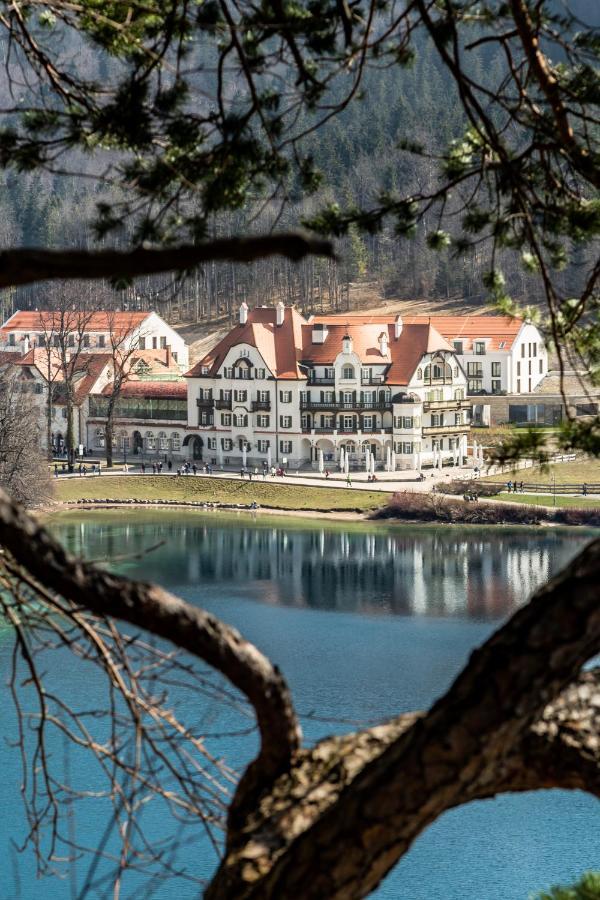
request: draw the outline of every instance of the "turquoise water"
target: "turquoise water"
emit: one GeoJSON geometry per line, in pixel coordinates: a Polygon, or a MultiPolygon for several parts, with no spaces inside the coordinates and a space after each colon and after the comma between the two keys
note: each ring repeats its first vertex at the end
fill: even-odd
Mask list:
{"type": "MultiPolygon", "coordinates": [[[[130,576],[154,580],[235,625],[281,666],[290,684],[308,742],[350,727],[348,721],[369,722],[405,711],[425,708],[446,689],[472,651],[536,588],[584,545],[586,538],[579,532],[444,529],[302,523],[276,518],[227,517],[165,510],[159,511],[70,514],[54,524],[54,530],[71,549],[111,565],[130,576]]],[[[425,832],[373,896],[405,900],[525,900],[533,890],[572,879],[588,867],[600,867],[600,802],[577,792],[548,791],[475,803],[446,814],[425,832]]],[[[32,855],[18,855],[8,842],[24,832],[19,795],[19,760],[9,745],[16,725],[8,702],[2,708],[0,839],[4,848],[0,898],[63,898],[112,896],[96,872],[90,879],[88,861],[56,866],[66,877],[36,881],[32,855]]],[[[66,691],[74,708],[90,706],[101,690],[95,674],[60,650],[46,659],[46,678],[66,691]]],[[[173,879],[148,886],[133,875],[124,878],[121,897],[185,898],[198,896],[198,887],[173,879]]],[[[89,801],[71,817],[70,826],[79,843],[99,844],[108,818],[105,804],[89,801]]],[[[203,710],[174,687],[173,695],[178,714],[195,716],[207,731],[219,734],[233,726],[231,714],[206,701],[203,710]]],[[[255,736],[215,738],[210,748],[239,768],[253,755],[255,736]]],[[[207,841],[199,834],[181,850],[181,863],[208,878],[215,861],[207,841]]],[[[147,833],[159,841],[173,825],[150,804],[144,814],[147,833]]],[[[93,789],[96,775],[87,762],[73,755],[68,760],[70,778],[93,789]]],[[[0,663],[5,681],[10,667],[11,636],[5,631],[0,642],[0,663]]],[[[57,744],[53,753],[62,760],[63,746],[57,744]]]]}

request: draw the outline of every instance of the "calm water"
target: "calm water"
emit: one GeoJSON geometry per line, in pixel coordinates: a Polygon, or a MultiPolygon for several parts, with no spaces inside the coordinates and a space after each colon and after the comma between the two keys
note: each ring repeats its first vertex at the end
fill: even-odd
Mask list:
{"type": "MultiPolygon", "coordinates": [[[[474,648],[542,582],[573,556],[587,540],[580,532],[425,529],[293,523],[279,518],[251,519],[166,511],[71,513],[55,524],[54,530],[71,549],[110,564],[129,575],[154,580],[234,624],[283,668],[292,689],[308,741],[349,726],[318,721],[311,717],[372,721],[401,712],[428,707],[448,686],[474,648]],[[152,553],[130,558],[160,543],[152,553]]],[[[587,868],[600,867],[600,802],[582,794],[554,791],[479,802],[448,813],[423,834],[375,896],[411,900],[525,900],[533,890],[574,878],[587,868]]],[[[0,794],[1,898],[56,899],[81,897],[87,866],[81,861],[64,880],[36,882],[32,860],[9,849],[9,837],[25,830],[20,818],[18,758],[9,745],[14,732],[14,716],[6,701],[2,710],[2,730],[6,739],[0,748],[3,789],[0,794]]],[[[101,688],[72,658],[55,653],[47,658],[47,677],[61,682],[73,705],[90,704],[101,688]]],[[[71,824],[78,839],[99,842],[106,825],[106,809],[92,803],[71,824]]],[[[217,749],[239,768],[253,755],[255,737],[217,740],[217,749]]],[[[209,876],[215,858],[200,837],[186,852],[196,871],[209,876]]],[[[197,890],[174,882],[157,887],[152,896],[172,900],[197,896],[197,890]]],[[[228,713],[211,706],[202,712],[209,731],[226,730],[228,713]]],[[[70,777],[93,787],[94,772],[72,759],[70,777]]],[[[10,634],[0,631],[0,661],[5,681],[10,661],[10,634]]],[[[160,836],[169,824],[150,809],[145,813],[148,832],[160,836]]],[[[147,896],[134,878],[124,881],[122,897],[147,896]]],[[[82,896],[105,896],[98,882],[82,896]]]]}

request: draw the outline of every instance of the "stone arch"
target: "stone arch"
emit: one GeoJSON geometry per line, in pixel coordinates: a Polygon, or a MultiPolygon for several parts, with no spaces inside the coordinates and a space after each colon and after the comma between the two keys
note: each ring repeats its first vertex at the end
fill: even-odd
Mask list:
{"type": "Polygon", "coordinates": [[[315,460],[318,460],[318,454],[321,449],[323,452],[324,462],[332,464],[335,460],[335,446],[332,440],[328,438],[320,438],[317,442],[315,448],[315,460]]]}
{"type": "Polygon", "coordinates": [[[204,442],[202,436],[189,434],[183,439],[183,447],[188,449],[190,459],[195,460],[201,460],[203,457],[204,442]]]}

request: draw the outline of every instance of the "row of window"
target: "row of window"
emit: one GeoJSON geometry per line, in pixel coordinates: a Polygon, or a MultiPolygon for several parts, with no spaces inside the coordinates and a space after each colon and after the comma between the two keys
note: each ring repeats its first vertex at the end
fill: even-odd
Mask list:
{"type": "MultiPolygon", "coordinates": [[[[431,414],[431,427],[439,427],[452,424],[452,423],[445,420],[445,416],[442,412],[438,414],[431,414]]],[[[454,425],[460,425],[464,424],[464,419],[462,413],[453,413],[454,425]]]]}
{"type": "Polygon", "coordinates": [[[538,346],[536,342],[528,343],[527,346],[524,342],[521,346],[521,357],[524,358],[527,356],[532,357],[537,357],[537,352],[538,346]]]}
{"type": "MultiPolygon", "coordinates": [[[[472,394],[483,392],[484,386],[483,378],[478,378],[474,379],[469,379],[468,384],[468,391],[472,394]]],[[[496,394],[500,393],[502,389],[502,383],[500,379],[493,379],[491,382],[491,393],[496,394]]]]}
{"type": "MultiPolygon", "coordinates": [[[[477,355],[485,355],[486,351],[486,342],[482,340],[473,342],[473,352],[477,355]]],[[[461,356],[464,352],[464,342],[459,340],[454,340],[453,343],[455,352],[461,356]]],[[[500,341],[499,345],[499,349],[505,349],[506,341],[500,341]]]]}
{"type": "MultiPolygon", "coordinates": [[[[483,364],[478,362],[467,362],[467,375],[471,378],[483,378],[483,364]]],[[[501,378],[501,362],[497,361],[491,362],[491,376],[495,378],[501,378]]]]}
{"type": "MultiPolygon", "coordinates": [[[[167,338],[163,336],[150,338],[142,337],[138,338],[138,348],[141,350],[152,349],[167,349],[167,338]]],[[[76,343],[86,349],[94,346],[92,339],[92,335],[88,333],[80,334],[71,333],[66,335],[67,341],[67,347],[74,348],[76,343]]],[[[33,339],[38,347],[48,347],[59,348],[61,343],[61,335],[50,335],[42,334],[33,335],[33,339]]],[[[107,348],[107,334],[100,333],[96,335],[96,339],[95,346],[99,348],[107,348]]],[[[10,346],[16,346],[16,334],[13,332],[9,334],[8,341],[10,346]]],[[[30,335],[23,335],[23,339],[30,339],[30,335]]],[[[174,360],[177,360],[177,354],[173,353],[174,360]]]]}
{"type": "MultiPolygon", "coordinates": [[[[266,439],[262,439],[257,441],[257,451],[262,454],[267,454],[271,445],[270,441],[266,439]]],[[[220,446],[223,451],[228,452],[234,450],[234,441],[230,438],[220,438],[220,446]]],[[[292,453],[292,441],[281,440],[279,443],[279,449],[281,453],[292,453]]],[[[208,449],[215,451],[217,450],[217,437],[209,437],[207,441],[208,449]]],[[[239,450],[242,451],[243,441],[239,441],[239,450]]],[[[249,450],[251,449],[250,445],[246,444],[246,449],[249,450]]]]}
{"type": "MultiPolygon", "coordinates": [[[[538,362],[538,370],[539,374],[543,374],[543,360],[540,358],[538,362]]],[[[519,360],[517,363],[517,376],[520,377],[522,373],[521,363],[519,360]]],[[[532,362],[530,359],[528,362],[528,373],[530,376],[533,374],[532,369],[532,362]]],[[[523,374],[526,374],[524,370],[523,368],[523,374]]]]}
{"type": "MultiPolygon", "coordinates": [[[[267,376],[265,368],[255,368],[248,366],[237,366],[235,367],[226,367],[224,370],[224,377],[232,380],[237,379],[245,380],[256,379],[265,379],[267,376]]],[[[204,366],[202,368],[202,374],[208,374],[208,367],[204,366]]]]}
{"type": "MultiPolygon", "coordinates": [[[[154,450],[179,452],[181,448],[181,437],[179,433],[173,431],[169,436],[163,430],[157,434],[147,431],[143,437],[140,434],[140,440],[143,441],[143,447],[147,450],[154,450]]],[[[113,445],[129,451],[131,446],[131,438],[124,430],[118,434],[113,434],[113,445]]],[[[105,433],[103,429],[98,428],[95,433],[94,440],[96,448],[103,449],[105,446],[105,433]]]]}

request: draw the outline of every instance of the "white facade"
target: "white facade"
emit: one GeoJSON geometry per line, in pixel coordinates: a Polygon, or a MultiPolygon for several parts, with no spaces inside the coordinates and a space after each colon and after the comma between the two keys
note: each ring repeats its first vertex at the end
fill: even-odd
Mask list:
{"type": "Polygon", "coordinates": [[[466,342],[458,338],[451,341],[459,357],[467,375],[469,395],[490,394],[521,394],[532,393],[548,372],[548,354],[541,334],[535,325],[529,322],[524,322],[515,338],[493,339],[485,337],[485,321],[487,317],[482,317],[481,335],[468,341],[469,349],[465,347],[466,342]]]}
{"type": "MultiPolygon", "coordinates": [[[[216,347],[216,366],[199,363],[188,376],[188,426],[197,428],[203,447],[203,458],[215,465],[257,467],[260,472],[265,464],[294,468],[322,465],[331,469],[346,461],[353,471],[373,459],[376,467],[394,469],[462,463],[466,457],[469,422],[465,373],[454,352],[440,336],[436,335],[439,348],[420,354],[407,385],[392,384],[387,377],[395,362],[387,331],[367,351],[355,352],[351,334],[344,336],[330,362],[310,362],[311,344],[304,342],[298,377],[277,378],[255,345],[246,341],[232,342],[221,357],[216,347]]],[[[323,345],[328,335],[317,334],[311,345],[323,345]]],[[[248,311],[240,310],[240,328],[248,323],[248,311]]],[[[349,330],[360,338],[360,324],[349,330]]],[[[406,329],[403,346],[410,342],[410,331],[406,329]]]]}

